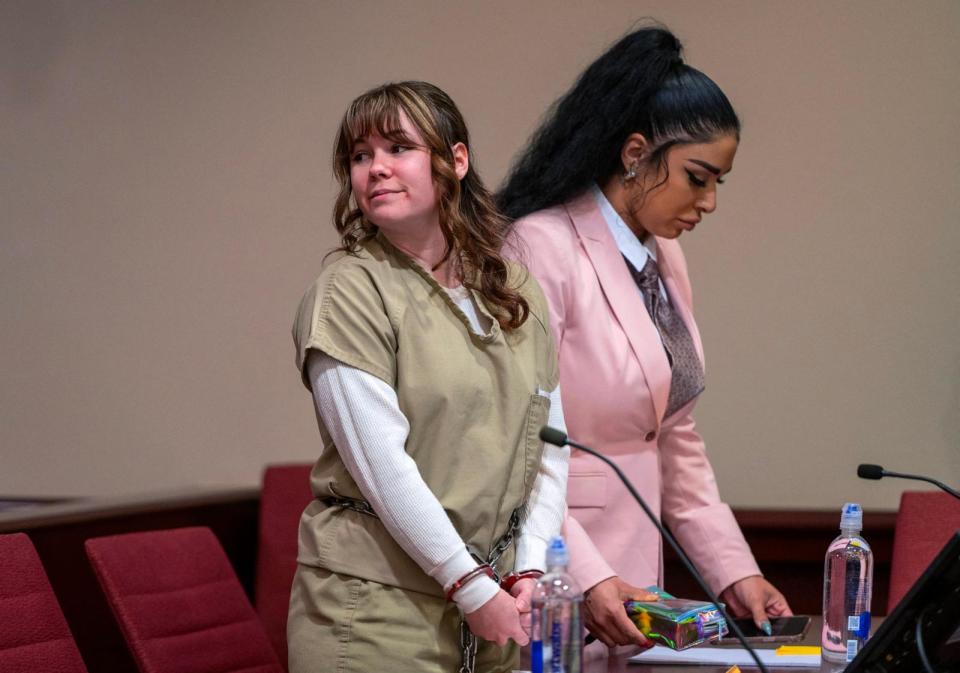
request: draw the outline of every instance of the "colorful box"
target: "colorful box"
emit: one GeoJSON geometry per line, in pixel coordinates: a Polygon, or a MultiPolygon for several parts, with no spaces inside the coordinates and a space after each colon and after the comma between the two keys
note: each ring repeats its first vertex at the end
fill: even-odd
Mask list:
{"type": "Polygon", "coordinates": [[[655,586],[647,589],[661,596],[660,600],[654,602],[629,600],[624,603],[627,613],[638,628],[649,640],[676,650],[682,650],[709,641],[719,639],[728,633],[728,626],[725,619],[712,603],[676,598],[655,586]]]}

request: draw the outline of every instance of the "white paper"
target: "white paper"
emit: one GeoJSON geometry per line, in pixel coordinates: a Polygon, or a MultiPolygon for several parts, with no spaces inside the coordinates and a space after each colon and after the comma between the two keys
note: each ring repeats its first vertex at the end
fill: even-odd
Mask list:
{"type": "MultiPolygon", "coordinates": [[[[656,646],[640,654],[632,657],[629,661],[647,664],[693,664],[737,666],[744,668],[758,668],[751,655],[745,649],[721,647],[698,647],[677,651],[661,646],[656,646]]],[[[764,665],[818,669],[820,668],[821,658],[819,654],[802,655],[777,655],[774,649],[757,649],[757,653],[764,665]]]]}

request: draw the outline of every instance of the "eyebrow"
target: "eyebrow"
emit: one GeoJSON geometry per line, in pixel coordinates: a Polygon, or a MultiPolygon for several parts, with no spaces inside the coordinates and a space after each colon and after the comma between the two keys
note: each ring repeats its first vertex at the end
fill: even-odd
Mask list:
{"type": "Polygon", "coordinates": [[[705,161],[701,161],[700,159],[686,159],[691,163],[693,163],[706,169],[715,175],[719,175],[722,171],[718,168],[712,164],[705,161]]]}

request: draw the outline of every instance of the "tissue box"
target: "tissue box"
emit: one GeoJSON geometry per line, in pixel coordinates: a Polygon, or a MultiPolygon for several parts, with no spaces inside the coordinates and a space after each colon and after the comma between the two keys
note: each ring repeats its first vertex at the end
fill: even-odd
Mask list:
{"type": "Polygon", "coordinates": [[[682,650],[709,641],[718,639],[728,633],[728,624],[713,604],[707,602],[675,598],[657,587],[650,587],[648,590],[661,596],[660,600],[654,602],[629,600],[624,603],[627,613],[638,628],[649,640],[676,650],[682,650]]]}

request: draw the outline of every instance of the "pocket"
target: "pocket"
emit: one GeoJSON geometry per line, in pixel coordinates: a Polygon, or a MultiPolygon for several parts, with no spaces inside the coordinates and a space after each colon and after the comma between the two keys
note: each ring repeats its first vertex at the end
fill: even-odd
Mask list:
{"type": "Polygon", "coordinates": [[[607,503],[607,475],[601,472],[589,472],[585,473],[571,473],[568,478],[567,495],[567,503],[569,508],[605,508],[607,503]]]}
{"type": "Polygon", "coordinates": [[[543,452],[543,443],[539,436],[540,430],[548,421],[550,399],[538,393],[530,396],[525,422],[523,446],[524,456],[524,495],[523,502],[527,501],[534,482],[539,471],[543,452]]]}

